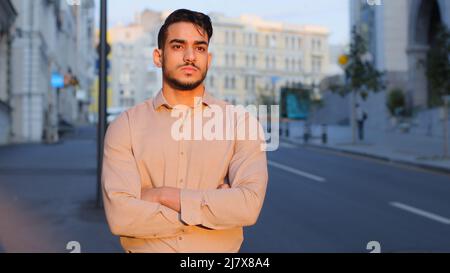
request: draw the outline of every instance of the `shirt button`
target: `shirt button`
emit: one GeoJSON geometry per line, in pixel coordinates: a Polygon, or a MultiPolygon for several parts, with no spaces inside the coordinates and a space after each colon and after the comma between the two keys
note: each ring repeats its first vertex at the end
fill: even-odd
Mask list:
{"type": "Polygon", "coordinates": [[[180,242],[183,238],[181,236],[177,238],[180,240],[180,242]]]}
{"type": "Polygon", "coordinates": [[[184,155],[184,152],[179,153],[182,155],[184,155]]]}

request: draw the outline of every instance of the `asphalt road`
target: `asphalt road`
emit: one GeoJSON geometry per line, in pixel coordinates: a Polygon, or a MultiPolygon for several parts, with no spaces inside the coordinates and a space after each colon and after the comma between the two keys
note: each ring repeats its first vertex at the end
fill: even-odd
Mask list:
{"type": "Polygon", "coordinates": [[[450,175],[443,174],[390,163],[313,148],[299,147],[283,143],[277,151],[268,153],[269,167],[269,183],[264,206],[257,224],[245,229],[245,240],[240,252],[358,252],[367,253],[373,251],[367,249],[368,242],[377,241],[381,252],[450,252],[450,175]]]}

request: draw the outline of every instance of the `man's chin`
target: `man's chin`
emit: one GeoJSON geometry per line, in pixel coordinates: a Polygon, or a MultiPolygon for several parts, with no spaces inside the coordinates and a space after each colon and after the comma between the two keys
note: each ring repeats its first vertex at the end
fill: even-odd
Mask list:
{"type": "Polygon", "coordinates": [[[190,91],[196,88],[202,84],[202,81],[171,81],[173,82],[169,82],[172,87],[178,90],[185,91],[190,91]]]}

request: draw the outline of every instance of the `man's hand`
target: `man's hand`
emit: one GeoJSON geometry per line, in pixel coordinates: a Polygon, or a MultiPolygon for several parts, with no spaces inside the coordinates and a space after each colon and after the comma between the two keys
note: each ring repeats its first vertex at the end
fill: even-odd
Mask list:
{"type": "Polygon", "coordinates": [[[144,200],[149,202],[160,203],[161,196],[162,194],[163,188],[154,188],[146,187],[148,188],[143,188],[141,194],[141,200],[144,200]]]}
{"type": "MultiPolygon", "coordinates": [[[[182,191],[178,188],[168,187],[160,187],[158,188],[144,188],[141,193],[141,200],[145,200],[145,201],[158,203],[179,212],[181,211],[180,192],[182,191]]],[[[217,189],[230,189],[230,185],[226,183],[219,185],[217,189]]]]}
{"type": "Polygon", "coordinates": [[[226,183],[219,185],[217,189],[230,189],[230,185],[226,183]]]}
{"type": "Polygon", "coordinates": [[[146,188],[142,189],[141,196],[141,200],[144,200],[150,202],[158,203],[170,208],[180,213],[180,189],[176,188],[168,187],[159,187],[157,188],[146,188]]]}

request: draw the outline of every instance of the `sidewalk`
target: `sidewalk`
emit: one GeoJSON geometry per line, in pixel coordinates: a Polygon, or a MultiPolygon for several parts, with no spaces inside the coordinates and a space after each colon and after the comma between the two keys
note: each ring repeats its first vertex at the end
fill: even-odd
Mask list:
{"type": "Polygon", "coordinates": [[[73,241],[79,242],[81,246],[81,252],[122,252],[118,238],[112,235],[107,225],[105,216],[102,208],[96,208],[96,131],[94,127],[78,128],[75,135],[64,138],[59,144],[32,144],[0,146],[0,214],[2,218],[0,222],[0,252],[58,252],[67,253],[71,251],[66,248],[68,242],[73,241]]]}
{"type": "MultiPolygon", "coordinates": [[[[366,156],[392,162],[400,163],[450,173],[450,159],[442,159],[443,149],[443,139],[438,137],[429,137],[413,135],[407,133],[375,132],[365,132],[365,140],[356,144],[352,144],[352,136],[351,127],[333,125],[327,127],[328,137],[327,143],[323,144],[320,137],[322,130],[321,126],[316,125],[312,127],[312,134],[315,138],[308,140],[308,145],[321,148],[331,149],[336,151],[366,156]]],[[[303,134],[303,122],[289,122],[289,137],[285,135],[286,124],[279,125],[283,129],[283,133],[280,139],[287,142],[304,145],[303,134]]]]}

